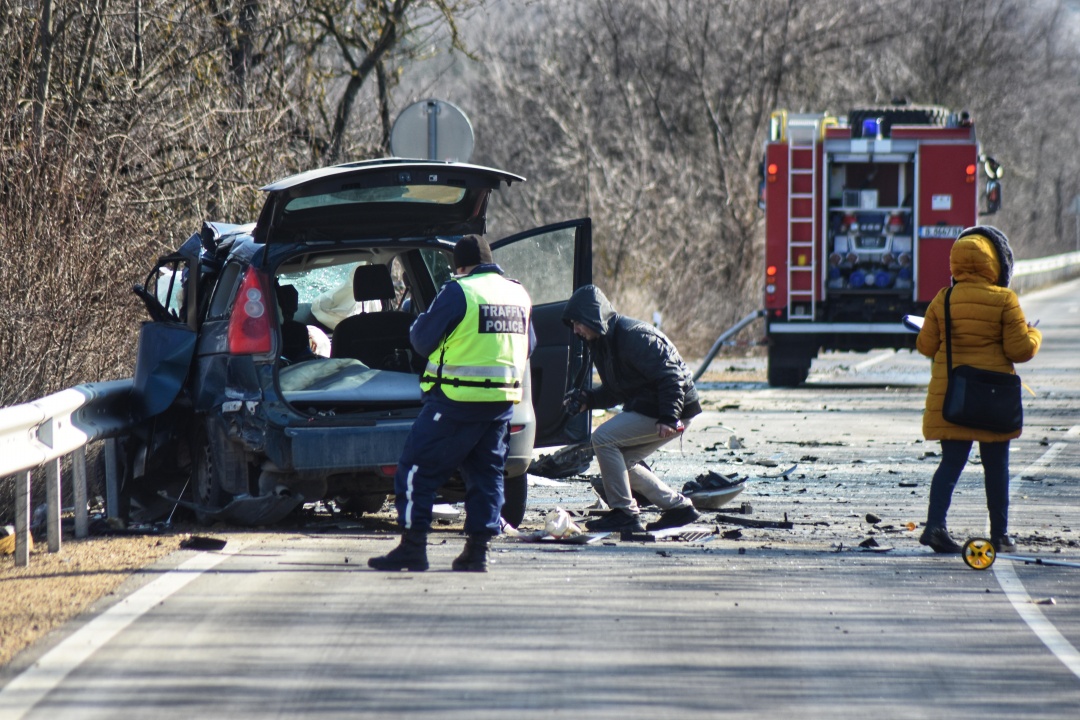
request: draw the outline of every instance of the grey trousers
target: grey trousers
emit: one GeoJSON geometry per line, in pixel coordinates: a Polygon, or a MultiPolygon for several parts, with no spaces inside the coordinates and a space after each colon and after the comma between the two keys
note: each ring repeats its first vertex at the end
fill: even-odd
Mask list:
{"type": "MultiPolygon", "coordinates": [[[[622,412],[603,423],[592,434],[593,447],[600,469],[608,505],[614,509],[623,509],[636,514],[639,510],[631,492],[635,490],[664,511],[691,505],[691,501],[670,487],[644,466],[639,463],[662,446],[680,436],[663,439],[657,436],[656,426],[657,420],[634,412],[622,412]]],[[[686,427],[690,421],[683,421],[686,427]]]]}

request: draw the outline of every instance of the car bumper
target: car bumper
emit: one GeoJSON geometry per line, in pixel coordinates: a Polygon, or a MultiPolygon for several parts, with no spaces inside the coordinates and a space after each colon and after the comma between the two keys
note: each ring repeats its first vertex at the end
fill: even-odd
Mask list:
{"type": "MultiPolygon", "coordinates": [[[[330,428],[302,428],[286,427],[277,432],[278,437],[269,439],[266,445],[266,453],[269,459],[281,469],[299,472],[331,473],[383,468],[397,464],[412,426],[412,421],[377,426],[330,428]]],[[[509,477],[525,474],[532,461],[533,434],[530,428],[511,434],[505,474],[509,477]]]]}
{"type": "Polygon", "coordinates": [[[412,426],[412,420],[405,422],[356,427],[287,427],[280,430],[278,442],[268,442],[266,448],[267,456],[281,468],[301,472],[308,471],[339,472],[383,467],[397,464],[412,426]]]}

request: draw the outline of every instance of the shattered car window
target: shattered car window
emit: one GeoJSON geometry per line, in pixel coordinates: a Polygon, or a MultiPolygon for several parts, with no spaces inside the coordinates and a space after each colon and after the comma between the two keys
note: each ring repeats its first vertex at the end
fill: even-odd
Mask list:
{"type": "Polygon", "coordinates": [[[565,228],[499,248],[495,252],[495,260],[508,277],[518,280],[526,286],[535,305],[562,302],[574,291],[574,253],[576,233],[575,228],[565,228]]]}
{"type": "Polygon", "coordinates": [[[301,303],[311,303],[326,293],[332,294],[346,288],[350,301],[352,293],[352,278],[354,270],[361,263],[354,262],[345,264],[318,267],[302,272],[282,273],[279,277],[280,282],[295,285],[301,303]]]}
{"type": "Polygon", "coordinates": [[[452,262],[446,254],[432,249],[422,249],[421,254],[436,286],[440,288],[449,280],[453,277],[453,273],[452,262]]]}

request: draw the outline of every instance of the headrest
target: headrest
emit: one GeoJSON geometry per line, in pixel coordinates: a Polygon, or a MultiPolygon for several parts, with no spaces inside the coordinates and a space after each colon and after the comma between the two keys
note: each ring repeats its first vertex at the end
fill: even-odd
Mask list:
{"type": "Polygon", "coordinates": [[[296,312],[298,308],[298,292],[294,285],[277,285],[275,289],[279,307],[283,315],[287,318],[291,318],[296,312]]]}
{"type": "Polygon", "coordinates": [[[378,264],[360,265],[355,269],[353,277],[353,291],[354,299],[358,302],[381,300],[389,300],[395,298],[395,292],[389,266],[378,264]]]}

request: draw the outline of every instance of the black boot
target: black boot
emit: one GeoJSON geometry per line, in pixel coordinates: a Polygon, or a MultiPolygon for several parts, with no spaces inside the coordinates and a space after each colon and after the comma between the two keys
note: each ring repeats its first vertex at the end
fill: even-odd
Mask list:
{"type": "Polygon", "coordinates": [[[927,526],[923,532],[919,539],[920,544],[931,547],[936,553],[947,554],[962,554],[963,547],[953,540],[944,526],[927,526]]]}
{"type": "Polygon", "coordinates": [[[482,534],[470,533],[467,537],[463,552],[452,562],[452,570],[466,572],[487,572],[487,554],[489,547],[490,536],[482,534]]]}
{"type": "Polygon", "coordinates": [[[426,551],[427,539],[427,531],[410,529],[403,532],[399,545],[384,556],[373,557],[368,560],[368,566],[376,570],[391,571],[405,570],[410,571],[426,571],[429,567],[426,551]]]}

